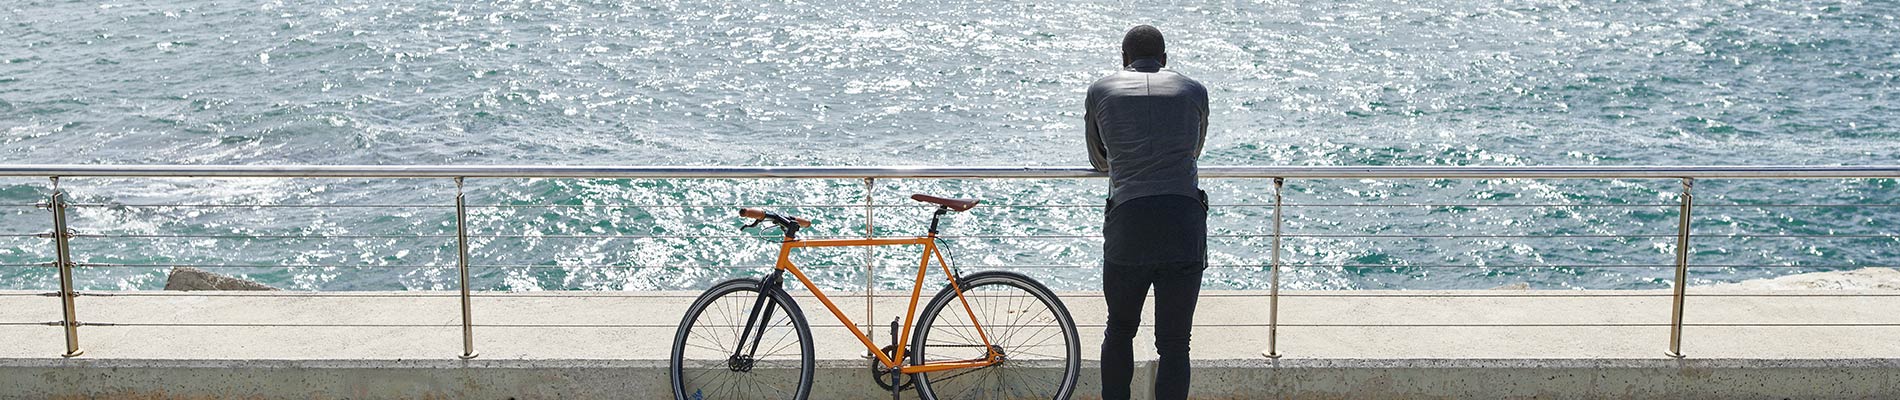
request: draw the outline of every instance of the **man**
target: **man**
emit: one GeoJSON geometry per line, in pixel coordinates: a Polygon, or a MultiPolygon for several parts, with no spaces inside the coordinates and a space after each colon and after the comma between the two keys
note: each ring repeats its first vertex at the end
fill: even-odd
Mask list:
{"type": "Polygon", "coordinates": [[[1190,377],[1188,353],[1192,321],[1206,258],[1206,195],[1198,189],[1196,160],[1204,142],[1208,111],[1206,89],[1197,82],[1173,71],[1162,70],[1168,59],[1161,31],[1143,24],[1127,31],[1122,43],[1123,69],[1090,85],[1086,101],[1086,140],[1092,166],[1110,175],[1110,193],[1105,213],[1103,287],[1109,315],[1102,350],[1103,400],[1129,399],[1133,370],[1132,339],[1136,334],[1148,289],[1153,286],[1156,300],[1155,345],[1160,358],[1155,378],[1154,400],[1187,399],[1190,377]]]}

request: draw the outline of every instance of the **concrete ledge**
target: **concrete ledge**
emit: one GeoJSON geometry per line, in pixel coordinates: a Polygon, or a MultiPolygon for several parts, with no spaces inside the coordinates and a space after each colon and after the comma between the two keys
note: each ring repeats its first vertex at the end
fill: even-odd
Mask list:
{"type": "MultiPolygon", "coordinates": [[[[1900,396],[1900,359],[1826,360],[1529,360],[1370,360],[1316,359],[1261,362],[1256,360],[1196,360],[1196,399],[1421,399],[1466,398],[1715,399],[1758,398],[1886,399],[1900,396]]],[[[112,360],[0,359],[0,384],[9,398],[89,397],[109,398],[624,398],[657,399],[669,397],[664,361],[606,360],[112,360]]],[[[889,399],[870,383],[861,364],[832,361],[821,364],[813,399],[889,399]]],[[[1076,399],[1093,399],[1100,387],[1090,370],[1076,399]]]]}
{"type": "MultiPolygon", "coordinates": [[[[1665,357],[1669,303],[1664,291],[1424,291],[1284,292],[1279,347],[1285,358],[1267,359],[1264,292],[1206,291],[1198,312],[1194,346],[1196,399],[1497,398],[1900,398],[1900,299],[1893,291],[1690,291],[1682,361],[1665,357]]],[[[79,298],[81,358],[61,359],[61,328],[36,324],[60,319],[58,299],[27,292],[0,292],[0,324],[0,353],[0,398],[668,398],[664,359],[679,317],[696,292],[483,293],[474,299],[477,360],[456,360],[460,350],[459,300],[450,292],[95,292],[79,298]]],[[[820,366],[813,399],[880,399],[856,342],[810,297],[796,295],[812,323],[820,366]]],[[[1085,359],[1096,359],[1103,309],[1097,292],[1062,293],[1079,324],[1085,359]]],[[[1101,384],[1092,362],[1085,362],[1077,399],[1092,399],[1101,384]]],[[[902,313],[902,296],[879,296],[877,323],[902,313]]],[[[834,298],[854,318],[862,318],[863,296],[834,298]]],[[[1138,358],[1152,360],[1145,336],[1137,338],[1138,358]]],[[[1139,373],[1135,387],[1146,387],[1148,378],[1139,373]]]]}

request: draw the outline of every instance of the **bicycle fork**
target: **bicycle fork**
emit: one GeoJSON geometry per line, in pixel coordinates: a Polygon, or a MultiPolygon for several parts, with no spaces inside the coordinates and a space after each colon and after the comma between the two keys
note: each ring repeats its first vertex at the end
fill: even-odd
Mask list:
{"type": "Polygon", "coordinates": [[[734,353],[728,358],[728,369],[737,372],[749,372],[756,362],[756,352],[765,332],[765,324],[771,321],[776,303],[770,295],[774,291],[781,290],[783,270],[776,270],[761,282],[759,292],[742,333],[738,338],[739,342],[734,348],[734,353]],[[750,345],[746,342],[750,339],[750,345]]]}

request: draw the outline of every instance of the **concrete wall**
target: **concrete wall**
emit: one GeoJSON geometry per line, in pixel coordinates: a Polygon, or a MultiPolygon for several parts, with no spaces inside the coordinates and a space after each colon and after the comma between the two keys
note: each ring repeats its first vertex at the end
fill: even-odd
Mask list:
{"type": "MultiPolygon", "coordinates": [[[[1683,347],[1687,360],[1667,358],[1669,302],[1665,291],[1517,291],[1285,292],[1278,346],[1285,359],[1266,359],[1265,298],[1261,292],[1204,292],[1194,337],[1195,397],[1203,399],[1701,398],[1900,399],[1900,297],[1892,291],[1690,291],[1683,347]]],[[[0,292],[0,398],[351,398],[669,398],[664,360],[681,313],[696,292],[644,292],[482,293],[474,299],[476,360],[462,361],[458,298],[443,292],[94,292],[78,298],[82,357],[63,359],[62,329],[41,324],[61,319],[58,299],[29,292],[0,292]]],[[[857,358],[862,349],[819,305],[798,294],[812,323],[820,368],[813,399],[886,399],[868,378],[868,361],[857,358]]],[[[1084,359],[1096,360],[1104,310],[1097,292],[1062,293],[1079,324],[1084,359]]],[[[1086,360],[1077,399],[1092,399],[1099,389],[1099,373],[1086,360]]],[[[903,311],[901,296],[879,297],[877,323],[903,311]]],[[[856,319],[865,307],[862,297],[835,298],[856,319]]],[[[1146,335],[1136,338],[1138,359],[1153,360],[1146,335]]],[[[1138,373],[1135,388],[1147,387],[1149,379],[1138,373]]]]}
{"type": "MultiPolygon", "coordinates": [[[[1893,360],[1777,361],[1747,360],[1293,360],[1276,362],[1197,360],[1195,399],[1900,399],[1900,363],[1893,360]]],[[[0,385],[6,398],[209,399],[281,398],[310,399],[404,398],[515,399],[669,399],[663,362],[596,360],[475,361],[99,360],[0,359],[0,385]]],[[[812,399],[890,399],[871,384],[860,365],[823,364],[812,399]]],[[[1098,389],[1095,370],[1088,370],[1077,399],[1094,399],[1098,389]]]]}

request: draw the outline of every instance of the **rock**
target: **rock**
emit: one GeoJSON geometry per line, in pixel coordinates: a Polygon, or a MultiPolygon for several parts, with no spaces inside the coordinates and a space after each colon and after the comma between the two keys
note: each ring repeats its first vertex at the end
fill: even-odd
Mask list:
{"type": "Polygon", "coordinates": [[[1530,290],[1530,285],[1526,282],[1518,282],[1491,288],[1491,290],[1530,290]]]}
{"type": "Polygon", "coordinates": [[[189,267],[174,267],[168,276],[164,290],[179,290],[183,291],[202,290],[279,290],[273,287],[250,281],[221,275],[189,267]]]}

